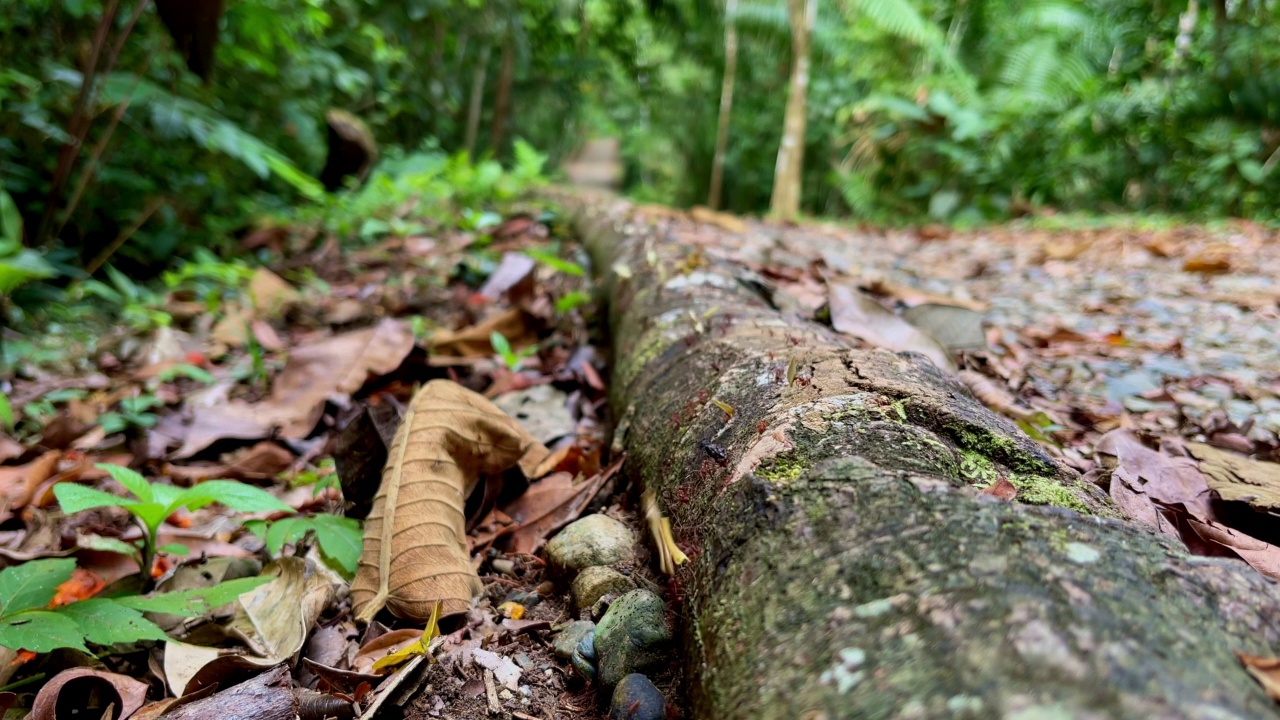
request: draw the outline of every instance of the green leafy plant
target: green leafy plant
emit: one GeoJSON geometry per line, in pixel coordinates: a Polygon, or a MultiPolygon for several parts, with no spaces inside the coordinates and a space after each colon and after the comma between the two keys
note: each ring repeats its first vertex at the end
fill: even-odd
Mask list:
{"type": "Polygon", "coordinates": [[[582,291],[573,291],[564,295],[556,300],[555,307],[556,311],[560,313],[567,313],[590,302],[590,295],[582,291]]]}
{"type": "Polygon", "coordinates": [[[162,406],[164,402],[155,396],[148,394],[142,394],[137,396],[124,398],[119,402],[118,410],[104,413],[98,418],[99,423],[103,430],[108,435],[126,431],[132,428],[149,428],[155,426],[159,419],[158,415],[148,411],[154,408],[162,406]]]}
{"type": "Polygon", "coordinates": [[[585,274],[584,268],[579,264],[563,259],[552,253],[543,250],[533,249],[529,249],[524,251],[527,256],[556,270],[570,275],[579,277],[585,274]]]}
{"type": "Polygon", "coordinates": [[[12,292],[22,285],[32,281],[51,277],[56,274],[55,268],[47,262],[39,252],[23,247],[23,221],[16,204],[11,196],[4,188],[0,186],[0,298],[12,292]]]}
{"type": "Polygon", "coordinates": [[[271,522],[255,520],[244,523],[245,527],[264,540],[266,549],[274,555],[279,554],[285,544],[298,543],[309,534],[313,534],[323,556],[349,576],[355,573],[362,548],[363,534],[360,523],[356,520],[329,514],[319,514],[314,516],[285,518],[271,522]]]}
{"type": "Polygon", "coordinates": [[[15,419],[11,403],[6,393],[0,390],[0,428],[8,431],[13,429],[15,425],[15,419]]]}
{"type": "Polygon", "coordinates": [[[162,370],[156,377],[157,382],[170,382],[177,378],[182,377],[207,385],[215,382],[214,376],[207,370],[191,364],[180,364],[162,370]]]}
{"type": "MultiPolygon", "coordinates": [[[[105,471],[135,497],[126,498],[72,483],[57,483],[53,490],[64,512],[68,514],[99,507],[120,507],[132,514],[143,529],[143,538],[131,554],[137,559],[146,578],[157,554],[157,537],[160,526],[168,517],[183,508],[193,511],[217,502],[240,512],[277,512],[292,513],[293,509],[264,490],[240,482],[225,480],[208,481],[186,488],[149,482],[137,472],[118,465],[100,464],[96,466],[105,471]]],[[[119,551],[127,551],[128,545],[120,542],[119,551]]]]}
{"type": "Polygon", "coordinates": [[[240,595],[271,580],[258,577],[232,580],[210,587],[151,596],[123,596],[82,600],[48,610],[60,585],[71,578],[77,564],[73,558],[34,560],[0,570],[0,647],[41,653],[67,647],[89,653],[88,644],[105,645],[167,639],[165,632],[143,616],[144,611],[193,617],[233,601],[240,595]]]}
{"type": "Polygon", "coordinates": [[[498,357],[508,369],[514,372],[519,370],[524,360],[536,353],[537,345],[532,345],[517,352],[513,350],[507,338],[500,333],[495,331],[490,336],[491,343],[498,357]]]}

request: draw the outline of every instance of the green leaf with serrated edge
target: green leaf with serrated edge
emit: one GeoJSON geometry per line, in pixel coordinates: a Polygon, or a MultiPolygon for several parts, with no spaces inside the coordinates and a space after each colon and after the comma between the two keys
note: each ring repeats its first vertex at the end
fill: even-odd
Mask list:
{"type": "Polygon", "coordinates": [[[211,587],[166,593],[147,597],[136,596],[116,598],[115,602],[145,612],[163,613],[191,617],[199,616],[210,610],[234,601],[242,594],[269,582],[275,578],[269,577],[253,577],[227,581],[211,587]]]}
{"type": "Polygon", "coordinates": [[[174,507],[176,509],[175,503],[179,501],[186,489],[170,485],[160,484],[154,484],[152,490],[154,495],[152,501],[164,508],[174,507]]]}
{"type": "Polygon", "coordinates": [[[48,652],[60,648],[72,648],[88,653],[81,628],[72,618],[48,610],[31,610],[0,618],[0,646],[16,650],[23,649],[38,653],[48,652]]]}
{"type": "Polygon", "coordinates": [[[247,484],[228,480],[211,480],[196,485],[183,491],[176,502],[193,510],[215,502],[241,512],[260,512],[271,511],[293,513],[294,509],[264,490],[247,484]]]}
{"type": "Polygon", "coordinates": [[[323,554],[337,563],[348,573],[355,573],[362,550],[363,533],[359,522],[353,519],[331,515],[318,515],[310,519],[315,529],[317,540],[323,554]]]}
{"type": "Polygon", "coordinates": [[[70,618],[75,621],[88,641],[100,645],[109,645],[117,643],[131,643],[143,640],[168,640],[163,630],[144,617],[141,612],[112,600],[92,598],[69,604],[58,609],[56,613],[70,618]]]}
{"type": "Polygon", "coordinates": [[[68,482],[64,482],[53,485],[53,492],[63,511],[68,514],[99,507],[123,507],[127,509],[139,505],[138,501],[127,499],[102,491],[68,482]]]}
{"type": "Polygon", "coordinates": [[[125,467],[111,464],[100,463],[95,466],[101,470],[107,472],[110,476],[143,502],[157,502],[152,489],[152,484],[135,471],[125,467]]]}
{"type": "Polygon", "coordinates": [[[0,571],[0,615],[9,616],[22,611],[46,606],[56,594],[57,587],[72,577],[76,564],[75,558],[60,558],[29,561],[0,571]]]}

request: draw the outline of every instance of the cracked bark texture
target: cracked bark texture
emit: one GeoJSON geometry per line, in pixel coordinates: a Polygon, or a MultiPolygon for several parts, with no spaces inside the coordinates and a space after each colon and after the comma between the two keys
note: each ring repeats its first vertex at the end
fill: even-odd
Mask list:
{"type": "Polygon", "coordinates": [[[1199,718],[1216,720],[1280,717],[1276,706],[1237,663],[1232,650],[1280,655],[1280,590],[1241,562],[1190,556],[1168,541],[1125,524],[1101,493],[1059,466],[1006,420],[983,408],[963,387],[921,357],[857,348],[830,330],[776,310],[759,278],[703,249],[676,242],[661,227],[637,223],[626,204],[597,202],[575,205],[575,222],[590,251],[608,307],[614,354],[612,400],[621,416],[616,439],[629,454],[628,471],[659,497],[692,561],[681,568],[684,631],[696,718],[984,718],[1199,718]],[[970,487],[1005,476],[1039,506],[997,500],[970,487]]]}

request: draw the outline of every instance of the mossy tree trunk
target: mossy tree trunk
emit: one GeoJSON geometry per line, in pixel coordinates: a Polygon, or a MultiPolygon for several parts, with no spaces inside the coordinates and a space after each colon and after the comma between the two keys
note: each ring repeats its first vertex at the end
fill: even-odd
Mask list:
{"type": "Polygon", "coordinates": [[[578,223],[608,298],[615,365],[610,393],[621,418],[616,437],[629,454],[628,471],[658,494],[692,560],[680,570],[687,653],[696,718],[1280,718],[1277,708],[1239,665],[1232,651],[1280,655],[1280,591],[1240,562],[1191,557],[1165,539],[1128,526],[1100,493],[1060,467],[1008,422],[984,409],[963,387],[921,357],[855,348],[830,330],[778,312],[745,270],[696,251],[630,219],[622,205],[579,212],[578,223]],[[1030,504],[1003,502],[973,489],[1001,476],[1011,481],[1030,504]]]}

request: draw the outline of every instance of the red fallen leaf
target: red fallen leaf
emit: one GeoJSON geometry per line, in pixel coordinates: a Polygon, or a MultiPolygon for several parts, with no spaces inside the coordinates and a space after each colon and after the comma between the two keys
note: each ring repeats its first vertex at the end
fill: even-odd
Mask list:
{"type": "Polygon", "coordinates": [[[994,483],[982,490],[982,494],[991,495],[999,498],[1003,500],[1011,501],[1015,499],[1018,491],[1016,487],[1007,479],[1003,477],[999,477],[994,483]]]}
{"type": "Polygon", "coordinates": [[[190,364],[199,367],[209,367],[209,360],[202,352],[196,351],[188,351],[185,356],[186,361],[190,364]]]}
{"type": "Polygon", "coordinates": [[[47,607],[54,608],[63,606],[92,597],[102,590],[106,585],[102,577],[88,569],[77,567],[73,572],[72,577],[58,586],[56,593],[47,607]]]}
{"type": "Polygon", "coordinates": [[[1280,658],[1261,656],[1246,653],[1236,650],[1235,654],[1247,671],[1263,688],[1271,699],[1280,702],[1280,658]]]}
{"type": "Polygon", "coordinates": [[[88,668],[72,668],[59,673],[44,685],[33,701],[30,720],[56,720],[60,717],[70,717],[75,716],[94,717],[87,704],[90,698],[96,696],[104,703],[113,703],[119,712],[118,717],[127,718],[144,704],[148,686],[144,683],[127,676],[88,668]]]}

